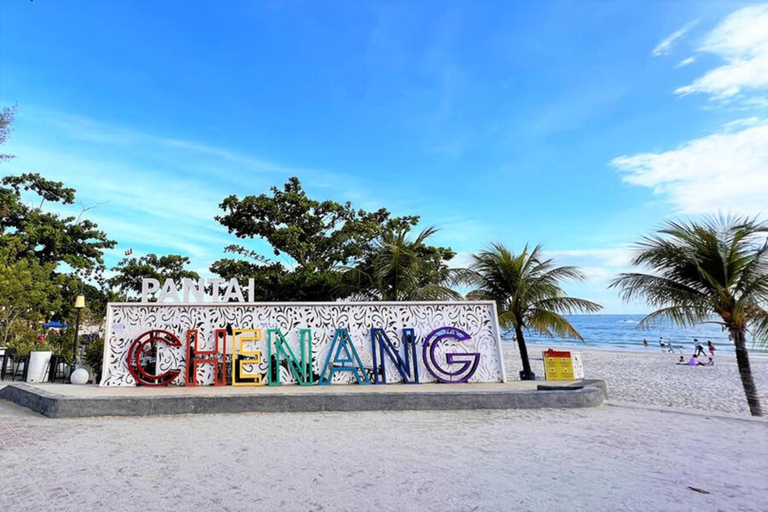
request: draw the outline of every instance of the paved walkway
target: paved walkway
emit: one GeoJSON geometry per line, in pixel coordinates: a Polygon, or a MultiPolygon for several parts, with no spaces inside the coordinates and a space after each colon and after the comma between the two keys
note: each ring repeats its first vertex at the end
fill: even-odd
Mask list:
{"type": "Polygon", "coordinates": [[[438,511],[495,510],[749,510],[768,511],[768,480],[765,476],[765,462],[768,458],[768,422],[612,406],[583,410],[257,414],[51,420],[0,400],[0,511],[83,510],[287,510],[434,510],[438,511]]]}

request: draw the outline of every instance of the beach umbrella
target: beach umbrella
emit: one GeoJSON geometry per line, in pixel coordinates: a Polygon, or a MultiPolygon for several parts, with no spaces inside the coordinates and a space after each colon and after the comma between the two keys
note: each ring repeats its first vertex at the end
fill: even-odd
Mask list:
{"type": "Polygon", "coordinates": [[[57,329],[66,328],[70,325],[69,324],[65,322],[64,323],[56,321],[50,321],[43,324],[43,328],[46,329],[57,329]]]}

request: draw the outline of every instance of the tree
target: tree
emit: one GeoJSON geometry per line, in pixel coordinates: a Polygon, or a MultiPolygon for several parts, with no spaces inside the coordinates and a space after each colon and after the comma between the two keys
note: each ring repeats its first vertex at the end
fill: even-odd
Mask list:
{"type": "MultiPolygon", "coordinates": [[[[57,181],[50,180],[36,173],[27,173],[17,176],[4,176],[0,182],[0,251],[4,251],[6,265],[23,264],[34,270],[37,282],[53,284],[43,287],[49,295],[45,297],[35,293],[36,303],[28,304],[31,309],[44,316],[55,310],[58,319],[67,320],[73,312],[74,297],[85,287],[84,279],[93,279],[100,283],[104,268],[103,251],[116,245],[95,223],[82,217],[89,208],[82,207],[80,214],[76,217],[45,211],[45,203],[56,203],[56,208],[75,204],[76,198],[75,190],[57,181]],[[44,280],[39,269],[47,270],[50,274],[44,280]]],[[[15,107],[0,110],[0,146],[6,141],[10,133],[15,107]]],[[[0,162],[14,157],[0,154],[0,162]]]]}
{"type": "Polygon", "coordinates": [[[489,249],[472,256],[471,268],[460,272],[458,281],[476,287],[466,295],[471,299],[495,300],[497,306],[500,326],[504,329],[514,329],[523,366],[520,376],[522,380],[531,380],[535,377],[531,370],[523,330],[532,330],[548,336],[572,337],[583,341],[582,337],[563,315],[574,314],[580,312],[598,312],[603,306],[587,300],[566,296],[560,283],[567,280],[583,280],[584,276],[577,268],[570,266],[555,266],[553,260],[544,258],[542,248],[538,245],[530,251],[527,244],[521,253],[515,254],[501,244],[492,244],[489,249]]]}
{"type": "Polygon", "coordinates": [[[279,262],[273,262],[255,252],[236,245],[231,245],[225,248],[226,252],[237,254],[245,259],[224,258],[216,261],[211,265],[210,270],[222,278],[228,280],[235,278],[244,286],[249,285],[248,280],[253,279],[255,301],[332,301],[344,296],[340,285],[340,274],[334,270],[310,271],[300,268],[290,271],[279,262]]]}
{"type": "Polygon", "coordinates": [[[348,288],[341,285],[340,267],[354,262],[371,250],[371,245],[382,227],[394,229],[416,225],[419,219],[415,216],[393,217],[383,208],[373,212],[354,210],[349,202],[343,204],[330,200],[320,201],[308,198],[297,177],[291,177],[281,190],[273,186],[271,195],[247,196],[241,199],[234,195],[226,198],[219,206],[226,213],[215,218],[232,233],[242,239],[261,237],[270,244],[275,257],[286,256],[294,261],[287,264],[274,261],[263,255],[239,245],[230,245],[225,250],[240,257],[216,260],[210,267],[211,271],[225,279],[237,278],[242,281],[254,278],[256,300],[311,301],[332,301],[350,294],[348,288]]]}
{"type": "MultiPolygon", "coordinates": [[[[11,107],[4,107],[0,112],[0,145],[4,145],[12,130],[11,126],[16,112],[16,106],[11,107]]],[[[2,154],[0,152],[0,162],[12,159],[14,155],[2,154]]]]}
{"type": "Polygon", "coordinates": [[[734,344],[738,369],[751,414],[755,416],[762,416],[761,402],[752,375],[746,343],[746,333],[751,331],[756,338],[764,340],[768,334],[768,312],[765,307],[768,300],[768,223],[742,217],[709,217],[699,222],[669,222],[654,235],[645,237],[637,246],[638,253],[632,261],[633,265],[646,268],[647,272],[623,273],[611,283],[610,287],[620,289],[623,299],[629,301],[642,297],[656,310],[643,319],[641,326],[666,318],[681,326],[693,326],[719,317],[718,323],[727,329],[734,344]]]}
{"type": "Polygon", "coordinates": [[[43,204],[47,201],[66,205],[74,203],[75,193],[73,189],[64,187],[62,183],[48,180],[37,174],[24,174],[20,176],[7,176],[2,179],[0,190],[0,204],[2,211],[0,215],[0,245],[5,244],[9,237],[21,243],[25,249],[19,253],[19,257],[32,257],[43,263],[64,263],[83,274],[91,273],[103,267],[102,250],[114,247],[115,243],[90,220],[43,211],[43,204]],[[34,193],[41,198],[40,205],[36,207],[25,204],[22,200],[22,190],[34,193]]]}
{"type": "Polygon", "coordinates": [[[320,201],[310,199],[303,190],[298,178],[292,176],[280,191],[276,186],[271,189],[272,195],[247,196],[241,199],[233,195],[226,198],[219,206],[226,213],[215,218],[232,233],[241,239],[259,237],[263,238],[272,246],[275,257],[285,254],[295,261],[298,267],[311,272],[331,270],[338,265],[343,265],[362,255],[367,246],[383,225],[417,224],[419,217],[390,218],[390,213],[383,208],[373,212],[354,210],[349,202],[342,204],[330,200],[320,201]]]}
{"type": "Polygon", "coordinates": [[[414,300],[440,300],[460,298],[460,294],[447,286],[452,276],[452,271],[446,263],[456,255],[450,248],[428,246],[425,241],[438,231],[432,227],[422,230],[413,240],[409,236],[410,226],[403,226],[397,229],[387,228],[382,229],[368,251],[354,267],[347,269],[344,273],[344,281],[350,294],[369,300],[397,301],[414,300]]]}
{"type": "MultiPolygon", "coordinates": [[[[51,263],[64,263],[83,275],[103,269],[102,251],[115,246],[115,242],[108,239],[106,234],[92,221],[82,218],[84,207],[79,217],[63,216],[42,210],[45,201],[67,205],[75,204],[75,190],[55,181],[49,180],[36,173],[26,173],[19,176],[4,176],[0,182],[0,247],[7,246],[12,239],[14,244],[21,244],[22,249],[14,249],[19,258],[34,257],[42,264],[51,263]],[[23,203],[23,194],[35,194],[40,200],[38,207],[23,203]]],[[[0,145],[5,143],[11,132],[11,127],[16,110],[16,106],[3,108],[0,112],[0,145]]],[[[0,154],[0,162],[12,159],[12,155],[0,154]]]]}
{"type": "Polygon", "coordinates": [[[142,289],[142,279],[147,278],[153,278],[159,280],[161,284],[168,278],[178,282],[185,278],[198,280],[199,274],[184,267],[190,263],[189,257],[174,254],[161,256],[151,253],[139,258],[133,257],[122,259],[112,270],[117,274],[108,280],[109,285],[126,294],[132,293],[140,294],[142,289]]]}
{"type": "Polygon", "coordinates": [[[17,255],[18,246],[9,245],[0,249],[0,343],[4,346],[14,339],[19,332],[33,330],[39,320],[50,310],[58,307],[58,292],[56,284],[52,281],[53,269],[53,263],[41,264],[35,259],[19,259],[17,255]]]}

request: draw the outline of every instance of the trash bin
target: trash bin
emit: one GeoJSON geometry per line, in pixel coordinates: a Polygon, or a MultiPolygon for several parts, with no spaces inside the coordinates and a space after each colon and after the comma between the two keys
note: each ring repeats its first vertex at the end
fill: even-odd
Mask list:
{"type": "Polygon", "coordinates": [[[30,355],[26,381],[33,383],[48,382],[48,373],[50,360],[52,355],[52,351],[32,351],[30,355]]]}

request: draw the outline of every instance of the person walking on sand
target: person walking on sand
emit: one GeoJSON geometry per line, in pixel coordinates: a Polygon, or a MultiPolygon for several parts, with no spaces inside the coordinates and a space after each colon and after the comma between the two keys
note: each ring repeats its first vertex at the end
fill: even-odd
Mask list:
{"type": "Polygon", "coordinates": [[[701,355],[704,356],[705,354],[703,347],[699,341],[698,339],[694,338],[694,355],[697,356],[701,355]]]}
{"type": "Polygon", "coordinates": [[[708,349],[711,357],[713,357],[715,356],[716,348],[714,345],[711,341],[712,340],[708,340],[707,343],[708,349]]]}

